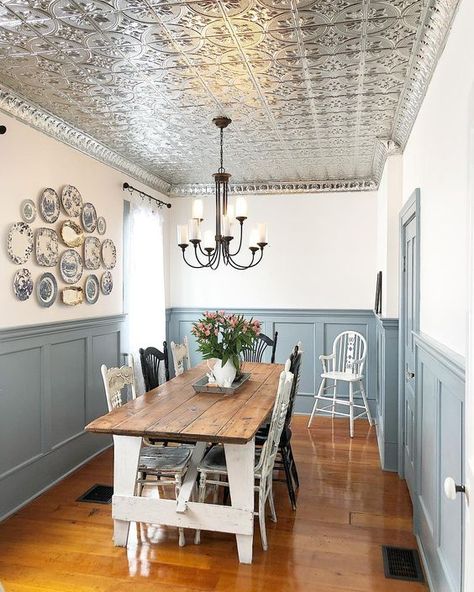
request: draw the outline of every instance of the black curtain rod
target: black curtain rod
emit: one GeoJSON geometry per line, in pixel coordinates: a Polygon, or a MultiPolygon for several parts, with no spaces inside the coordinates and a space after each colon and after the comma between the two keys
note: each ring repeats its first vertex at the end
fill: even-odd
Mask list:
{"type": "Polygon", "coordinates": [[[171,208],[172,204],[170,203],[165,202],[146,193],[132,186],[129,183],[125,182],[123,184],[123,190],[127,190],[131,192],[133,191],[139,193],[141,196],[146,197],[155,201],[159,204],[159,207],[167,206],[165,207],[170,208],[171,208]]]}

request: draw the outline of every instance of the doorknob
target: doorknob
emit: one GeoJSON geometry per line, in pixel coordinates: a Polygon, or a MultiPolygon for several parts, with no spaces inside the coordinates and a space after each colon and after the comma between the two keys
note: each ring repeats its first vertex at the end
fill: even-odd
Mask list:
{"type": "Polygon", "coordinates": [[[456,493],[465,493],[465,486],[457,484],[452,477],[447,477],[444,482],[444,491],[447,498],[451,500],[456,500],[456,493]]]}
{"type": "Polygon", "coordinates": [[[413,379],[415,377],[415,373],[407,369],[406,372],[406,379],[407,381],[413,379]]]}

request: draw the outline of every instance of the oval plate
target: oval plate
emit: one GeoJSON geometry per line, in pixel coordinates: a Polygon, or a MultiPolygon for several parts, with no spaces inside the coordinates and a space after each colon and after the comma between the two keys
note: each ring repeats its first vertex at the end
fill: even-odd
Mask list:
{"type": "Polygon", "coordinates": [[[50,267],[57,265],[59,258],[59,246],[57,233],[53,229],[47,228],[37,228],[35,236],[35,254],[38,265],[50,267]]]}
{"type": "Polygon", "coordinates": [[[78,189],[71,185],[67,185],[62,189],[61,199],[63,207],[68,216],[75,217],[80,216],[82,210],[83,204],[83,200],[81,195],[78,189]]]}
{"type": "Polygon", "coordinates": [[[58,291],[58,287],[56,279],[51,273],[43,273],[40,277],[36,284],[36,293],[37,299],[40,305],[44,307],[50,307],[55,301],[57,297],[58,291]]]}
{"type": "Polygon", "coordinates": [[[104,265],[106,269],[113,269],[116,264],[116,249],[114,244],[111,239],[105,239],[102,244],[102,260],[104,265]]]}
{"type": "Polygon", "coordinates": [[[15,264],[22,264],[26,262],[30,256],[33,249],[33,232],[29,225],[28,225],[23,222],[18,222],[10,226],[7,239],[7,251],[10,258],[15,264]]]}
{"type": "Polygon", "coordinates": [[[100,290],[99,280],[95,274],[92,274],[87,277],[85,285],[85,299],[89,304],[93,304],[97,302],[99,296],[100,290]]]}
{"type": "Polygon", "coordinates": [[[53,223],[57,221],[60,213],[60,204],[59,197],[55,190],[51,188],[46,188],[43,192],[40,199],[40,211],[41,215],[45,221],[49,223],[53,223]]]}
{"type": "Polygon", "coordinates": [[[30,271],[24,268],[17,271],[14,276],[13,283],[13,288],[15,295],[20,301],[24,301],[28,299],[31,295],[33,291],[33,282],[30,271]]]}
{"type": "Polygon", "coordinates": [[[31,224],[36,218],[37,212],[35,203],[30,199],[26,199],[22,201],[20,208],[22,218],[26,223],[31,224]]]}
{"type": "Polygon", "coordinates": [[[110,271],[107,271],[102,275],[101,280],[101,288],[104,295],[109,295],[111,292],[113,288],[113,280],[112,275],[110,271]]]}
{"type": "Polygon", "coordinates": [[[95,207],[92,203],[85,203],[82,209],[81,219],[83,227],[86,232],[91,233],[96,229],[97,223],[97,215],[95,207]]]}
{"type": "Polygon", "coordinates": [[[62,278],[66,283],[71,284],[77,283],[82,276],[83,270],[83,265],[81,256],[73,249],[68,249],[62,254],[59,265],[62,278]]]}
{"type": "Polygon", "coordinates": [[[87,269],[95,270],[99,269],[101,261],[100,248],[101,250],[100,240],[96,237],[86,237],[84,244],[84,267],[87,269]]]}
{"type": "Polygon", "coordinates": [[[104,235],[107,227],[105,218],[102,216],[100,216],[97,220],[97,230],[100,235],[104,235]]]}

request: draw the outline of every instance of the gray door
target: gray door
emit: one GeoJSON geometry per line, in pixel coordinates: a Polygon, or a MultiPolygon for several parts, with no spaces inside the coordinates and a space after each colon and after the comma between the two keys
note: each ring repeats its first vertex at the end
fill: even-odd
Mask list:
{"type": "Polygon", "coordinates": [[[417,283],[418,279],[417,265],[418,260],[416,234],[417,229],[416,218],[412,217],[407,223],[402,234],[404,239],[403,274],[403,292],[402,309],[404,361],[404,463],[405,477],[413,498],[415,487],[415,468],[416,434],[415,430],[416,420],[415,387],[415,347],[413,334],[418,328],[418,288],[417,283]]]}

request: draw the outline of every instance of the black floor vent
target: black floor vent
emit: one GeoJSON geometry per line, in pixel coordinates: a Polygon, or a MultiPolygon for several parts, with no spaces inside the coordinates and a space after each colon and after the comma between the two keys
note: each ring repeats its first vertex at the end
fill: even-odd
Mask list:
{"type": "Polygon", "coordinates": [[[392,547],[386,546],[382,546],[385,576],[387,578],[412,581],[420,582],[424,582],[424,578],[418,551],[414,549],[392,547]]]}
{"type": "Polygon", "coordinates": [[[96,484],[77,499],[77,501],[95,503],[110,504],[112,500],[113,492],[113,488],[112,486],[96,484]]]}

